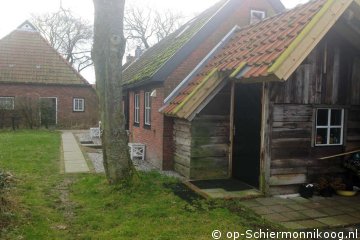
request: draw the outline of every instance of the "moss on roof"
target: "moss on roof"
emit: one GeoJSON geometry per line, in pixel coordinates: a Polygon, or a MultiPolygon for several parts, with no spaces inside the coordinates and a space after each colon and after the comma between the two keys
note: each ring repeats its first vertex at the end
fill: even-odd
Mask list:
{"type": "Polygon", "coordinates": [[[137,60],[125,69],[123,73],[123,82],[125,86],[131,84],[145,81],[149,79],[178,51],[197,33],[216,12],[227,0],[223,0],[218,3],[212,7],[205,11],[197,17],[185,24],[176,31],[161,41],[157,44],[145,51],[143,55],[137,60]]]}

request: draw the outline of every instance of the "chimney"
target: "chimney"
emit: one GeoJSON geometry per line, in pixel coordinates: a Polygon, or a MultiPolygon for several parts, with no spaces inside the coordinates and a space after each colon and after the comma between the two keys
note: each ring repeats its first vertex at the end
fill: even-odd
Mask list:
{"type": "Polygon", "coordinates": [[[130,54],[126,57],[126,63],[128,64],[132,63],[135,59],[135,57],[130,54]]]}
{"type": "Polygon", "coordinates": [[[139,59],[143,52],[143,49],[142,51],[141,46],[137,46],[137,47],[135,51],[135,58],[138,59],[139,59]]]}

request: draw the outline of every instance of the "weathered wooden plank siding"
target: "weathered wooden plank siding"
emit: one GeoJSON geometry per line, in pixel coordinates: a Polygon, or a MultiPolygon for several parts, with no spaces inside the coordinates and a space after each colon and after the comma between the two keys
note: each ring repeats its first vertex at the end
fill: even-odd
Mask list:
{"type": "Polygon", "coordinates": [[[348,115],[347,120],[348,118],[347,124],[346,143],[346,147],[348,151],[360,149],[360,103],[359,106],[352,106],[348,111],[348,115]]]}
{"type": "Polygon", "coordinates": [[[192,122],[192,133],[191,156],[191,166],[190,177],[194,180],[216,179],[227,178],[228,176],[229,148],[229,116],[197,116],[192,122]]]}
{"type": "Polygon", "coordinates": [[[272,83],[270,93],[270,101],[273,106],[273,118],[271,122],[271,151],[270,190],[270,194],[284,194],[297,192],[299,184],[314,181],[322,174],[339,173],[344,171],[341,165],[342,158],[323,160],[317,158],[344,152],[347,149],[354,149],[360,146],[360,70],[360,61],[356,57],[356,52],[348,43],[331,33],[328,41],[323,41],[308,57],[286,83],[272,83]],[[346,114],[344,146],[326,147],[314,147],[315,116],[317,107],[333,107],[345,108],[346,114]]]}
{"type": "Polygon", "coordinates": [[[190,170],[191,148],[191,124],[189,121],[180,119],[174,119],[173,135],[174,143],[174,169],[185,177],[190,179],[190,170]]]}

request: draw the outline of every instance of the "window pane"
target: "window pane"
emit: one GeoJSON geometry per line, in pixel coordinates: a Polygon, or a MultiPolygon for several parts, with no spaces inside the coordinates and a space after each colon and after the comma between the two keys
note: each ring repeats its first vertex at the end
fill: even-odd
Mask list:
{"type": "Polygon", "coordinates": [[[317,129],[316,142],[316,144],[327,144],[327,130],[329,129],[317,129]]]}
{"type": "Polygon", "coordinates": [[[327,126],[328,124],[328,114],[329,110],[327,109],[318,109],[317,114],[317,126],[327,126]]]}
{"type": "Polygon", "coordinates": [[[334,128],[330,129],[330,144],[340,144],[341,142],[341,128],[334,128]]]}
{"type": "Polygon", "coordinates": [[[335,110],[331,110],[331,126],[341,126],[342,124],[342,110],[336,109],[335,110]]]}

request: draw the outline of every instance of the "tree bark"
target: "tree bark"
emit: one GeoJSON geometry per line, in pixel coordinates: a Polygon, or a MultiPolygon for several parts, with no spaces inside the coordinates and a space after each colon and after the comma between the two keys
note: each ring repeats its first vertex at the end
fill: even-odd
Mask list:
{"type": "Polygon", "coordinates": [[[96,86],[100,102],[100,109],[102,124],[102,137],[104,165],[107,178],[110,184],[116,184],[128,179],[132,176],[133,167],[129,157],[127,136],[125,128],[125,120],[122,107],[122,60],[125,49],[125,39],[123,33],[123,21],[125,0],[93,0],[95,9],[94,32],[93,58],[95,67],[96,79],[96,86]]]}

